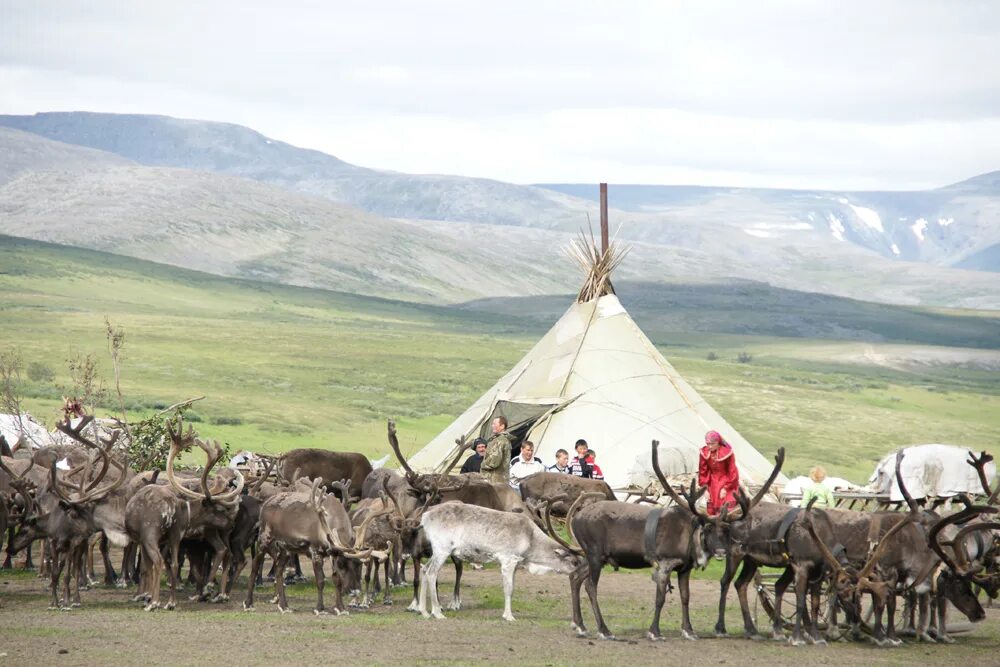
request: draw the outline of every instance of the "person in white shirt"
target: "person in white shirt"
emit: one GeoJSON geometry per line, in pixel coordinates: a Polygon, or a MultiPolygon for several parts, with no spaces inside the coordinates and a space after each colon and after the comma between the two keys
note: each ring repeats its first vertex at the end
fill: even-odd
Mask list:
{"type": "Polygon", "coordinates": [[[545,467],[541,460],[534,456],[534,444],[530,441],[525,441],[521,446],[520,454],[510,461],[510,486],[515,489],[519,488],[520,481],[531,475],[545,471],[545,467]]]}
{"type": "Polygon", "coordinates": [[[553,465],[546,468],[547,472],[569,473],[569,453],[564,449],[558,449],[555,455],[555,462],[553,465]]]}

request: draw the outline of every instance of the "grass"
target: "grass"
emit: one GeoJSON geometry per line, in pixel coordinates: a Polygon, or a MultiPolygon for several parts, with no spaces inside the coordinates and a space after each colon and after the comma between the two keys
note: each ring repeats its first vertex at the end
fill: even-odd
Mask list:
{"type": "MultiPolygon", "coordinates": [[[[429,306],[325,291],[226,279],[123,257],[2,237],[0,248],[0,341],[19,350],[26,364],[34,361],[55,371],[55,381],[23,384],[26,408],[51,426],[64,393],[72,393],[65,360],[80,353],[94,353],[105,379],[111,376],[104,338],[104,316],[127,331],[122,387],[133,416],[145,415],[181,399],[204,394],[208,398],[195,406],[200,434],[229,442],[232,447],[277,452],[302,445],[357,450],[375,458],[386,454],[384,419],[398,418],[404,451],[414,453],[521,357],[549,324],[496,312],[429,306]]],[[[788,448],[786,472],[798,475],[819,461],[833,474],[863,481],[881,456],[895,446],[917,442],[952,442],[978,449],[991,447],[1000,437],[1000,380],[995,372],[946,365],[917,372],[845,363],[858,342],[766,335],[737,335],[720,325],[720,331],[665,332],[654,326],[650,335],[677,368],[722,415],[767,456],[781,446],[788,448]],[[754,356],[750,364],[734,361],[741,350],[754,356]],[[708,351],[717,352],[719,360],[706,361],[708,351]]],[[[973,322],[980,349],[996,315],[963,312],[956,322],[973,322]]],[[[935,336],[940,336],[947,313],[935,312],[935,336]]],[[[873,329],[871,309],[865,308],[865,326],[873,329]]],[[[632,314],[644,326],[641,307],[632,314]]]]}

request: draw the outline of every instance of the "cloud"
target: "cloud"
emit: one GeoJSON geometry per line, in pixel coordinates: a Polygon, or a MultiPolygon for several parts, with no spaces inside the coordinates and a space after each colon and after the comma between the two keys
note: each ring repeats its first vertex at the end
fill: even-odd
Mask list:
{"type": "Polygon", "coordinates": [[[420,3],[208,2],[182,7],[173,3],[9,3],[0,6],[0,112],[19,113],[59,109],[148,112],[231,121],[359,163],[393,169],[485,175],[523,182],[609,179],[645,182],[682,179],[716,183],[828,187],[924,187],[993,169],[1000,104],[1000,12],[989,2],[786,3],[594,2],[470,3],[428,0],[420,3]]]}

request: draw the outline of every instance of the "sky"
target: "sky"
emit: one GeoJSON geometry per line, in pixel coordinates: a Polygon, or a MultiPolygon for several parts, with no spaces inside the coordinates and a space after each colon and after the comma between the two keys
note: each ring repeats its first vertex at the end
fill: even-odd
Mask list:
{"type": "Polygon", "coordinates": [[[462,174],[518,182],[589,182],[687,184],[840,189],[914,189],[940,186],[1000,167],[1000,2],[844,1],[833,2],[589,1],[474,2],[469,0],[220,2],[0,0],[0,114],[76,110],[158,114],[238,123],[296,145],[318,149],[355,164],[407,172],[462,174]]]}

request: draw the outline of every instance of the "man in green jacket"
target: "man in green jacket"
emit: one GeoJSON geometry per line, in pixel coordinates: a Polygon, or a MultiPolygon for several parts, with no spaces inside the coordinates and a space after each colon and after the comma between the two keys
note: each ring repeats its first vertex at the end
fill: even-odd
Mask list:
{"type": "Polygon", "coordinates": [[[511,456],[511,445],[510,438],[506,431],[508,425],[505,417],[499,416],[492,421],[492,429],[493,435],[488,442],[485,455],[482,462],[480,471],[489,482],[507,484],[509,480],[509,468],[511,456]]]}

